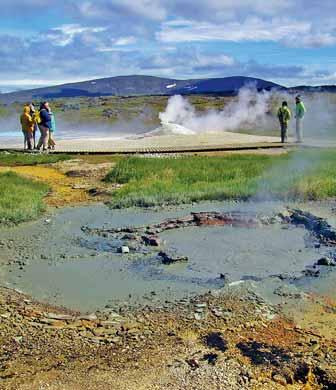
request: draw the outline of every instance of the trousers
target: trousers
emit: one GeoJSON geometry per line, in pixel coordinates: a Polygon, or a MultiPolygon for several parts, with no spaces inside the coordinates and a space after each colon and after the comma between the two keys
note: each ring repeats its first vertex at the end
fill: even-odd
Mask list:
{"type": "Polygon", "coordinates": [[[287,142],[288,138],[288,124],[286,123],[280,123],[281,129],[281,142],[283,143],[287,142]]]}
{"type": "Polygon", "coordinates": [[[39,127],[41,134],[37,147],[39,150],[43,145],[43,150],[47,150],[48,145],[49,133],[49,128],[45,127],[46,126],[39,125],[39,127]]]}
{"type": "Polygon", "coordinates": [[[303,118],[296,117],[296,134],[297,142],[303,142],[303,118]]]}

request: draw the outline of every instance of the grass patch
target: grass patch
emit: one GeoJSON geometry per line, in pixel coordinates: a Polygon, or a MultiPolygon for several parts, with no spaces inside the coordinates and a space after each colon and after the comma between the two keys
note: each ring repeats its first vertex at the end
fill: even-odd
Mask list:
{"type": "Polygon", "coordinates": [[[1,152],[0,155],[0,166],[31,166],[35,165],[56,163],[57,162],[67,160],[72,158],[71,156],[64,154],[41,154],[19,153],[5,153],[1,152]]]}
{"type": "Polygon", "coordinates": [[[197,156],[171,159],[167,158],[141,158],[133,157],[119,161],[115,168],[107,175],[106,181],[125,185],[122,189],[115,193],[111,201],[112,207],[151,206],[158,205],[187,203],[204,200],[225,200],[230,199],[245,200],[252,197],[311,200],[324,199],[336,196],[336,150],[307,150],[292,152],[281,156],[263,155],[232,155],[211,157],[197,156]]]}
{"type": "Polygon", "coordinates": [[[48,185],[46,184],[30,180],[22,177],[12,172],[9,172],[0,174],[0,223],[5,224],[15,224],[37,218],[45,209],[43,198],[47,193],[49,189],[48,185]]]}

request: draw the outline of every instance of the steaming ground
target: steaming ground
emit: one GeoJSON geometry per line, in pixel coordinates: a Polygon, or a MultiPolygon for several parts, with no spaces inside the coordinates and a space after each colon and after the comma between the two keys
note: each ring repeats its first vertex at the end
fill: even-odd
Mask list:
{"type": "MultiPolygon", "coordinates": [[[[294,114],[294,96],[284,91],[264,91],[258,93],[253,85],[240,89],[238,96],[233,98],[220,110],[209,109],[203,110],[198,109],[189,102],[188,98],[177,95],[170,98],[165,110],[159,114],[161,125],[156,128],[151,127],[140,118],[135,120],[121,121],[112,125],[100,123],[92,124],[70,124],[62,120],[61,114],[57,121],[58,127],[55,135],[60,149],[87,150],[110,150],[128,148],[175,147],[207,144],[216,145],[220,144],[225,145],[279,141],[278,137],[272,137],[279,134],[279,125],[276,115],[277,109],[283,100],[287,101],[294,114]]],[[[303,95],[307,111],[304,122],[304,135],[307,145],[327,146],[335,146],[336,114],[336,96],[331,94],[316,93],[303,95]]],[[[18,121],[18,115],[16,114],[7,119],[0,119],[0,145],[7,147],[22,147],[22,135],[18,121]]],[[[295,118],[292,118],[289,129],[289,136],[294,137],[295,118]]]]}
{"type": "MultiPolygon", "coordinates": [[[[203,112],[196,111],[195,107],[191,105],[187,99],[179,95],[173,96],[169,99],[165,112],[159,114],[162,124],[171,123],[177,124],[196,133],[229,131],[230,132],[248,131],[252,134],[261,130],[269,133],[279,128],[276,112],[282,101],[287,101],[293,117],[289,129],[290,133],[294,134],[295,120],[295,114],[294,95],[283,91],[277,91],[275,90],[258,92],[252,85],[241,89],[237,97],[232,99],[222,110],[210,110],[203,112]]],[[[311,138],[316,138],[333,139],[335,134],[336,126],[336,97],[329,94],[310,94],[303,97],[307,110],[304,122],[304,132],[306,137],[311,138]]]]}

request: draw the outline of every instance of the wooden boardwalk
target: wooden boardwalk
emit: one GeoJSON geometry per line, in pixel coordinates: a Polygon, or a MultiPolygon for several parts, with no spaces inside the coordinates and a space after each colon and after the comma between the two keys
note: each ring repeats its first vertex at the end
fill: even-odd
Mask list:
{"type": "MultiPolygon", "coordinates": [[[[118,147],[114,148],[109,147],[105,148],[84,148],[80,149],[74,148],[60,147],[53,151],[49,151],[49,153],[60,154],[60,153],[73,154],[109,154],[113,155],[120,154],[125,155],[148,154],[172,154],[176,153],[180,154],[187,153],[218,152],[233,151],[260,150],[273,149],[282,149],[295,146],[295,144],[284,144],[276,142],[261,142],[259,143],[233,144],[227,145],[202,145],[170,146],[138,148],[122,148],[118,147]]],[[[0,151],[17,152],[23,152],[22,148],[15,148],[0,146],[0,151]]]]}

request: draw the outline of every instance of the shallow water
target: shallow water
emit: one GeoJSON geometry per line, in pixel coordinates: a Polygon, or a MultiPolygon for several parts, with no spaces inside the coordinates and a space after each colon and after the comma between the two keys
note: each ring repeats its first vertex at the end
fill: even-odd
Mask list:
{"type": "Polygon", "coordinates": [[[231,280],[256,279],[287,272],[290,268],[292,274],[300,273],[308,264],[313,264],[316,259],[317,251],[305,246],[306,231],[301,228],[284,228],[278,225],[271,225],[257,228],[221,227],[205,227],[201,228],[195,227],[183,230],[183,234],[179,231],[170,231],[164,234],[169,246],[177,248],[179,252],[188,256],[191,260],[184,274],[191,273],[200,274],[200,278],[216,278],[220,273],[227,274],[231,280]]]}
{"type": "Polygon", "coordinates": [[[15,247],[1,251],[0,262],[6,263],[10,260],[22,261],[27,264],[20,269],[17,263],[0,267],[0,283],[16,288],[27,293],[40,300],[84,311],[96,309],[126,301],[130,304],[162,304],[167,300],[171,301],[187,296],[203,293],[211,289],[219,288],[229,281],[244,280],[261,280],[275,274],[288,273],[293,275],[300,274],[305,267],[314,263],[325,249],[316,249],[307,243],[307,233],[303,228],[284,227],[277,225],[255,228],[207,227],[193,227],[177,230],[165,231],[160,237],[166,241],[166,247],[189,257],[189,262],[170,265],[163,265],[157,256],[152,253],[148,255],[139,252],[129,255],[115,254],[112,238],[88,235],[81,230],[82,226],[101,228],[150,225],[171,217],[184,216],[193,211],[222,211],[237,210],[268,214],[284,208],[282,205],[272,203],[250,204],[221,203],[205,203],[194,206],[175,208],[166,211],[140,210],[111,210],[103,205],[98,205],[63,209],[37,222],[26,224],[16,228],[0,230],[0,238],[2,242],[14,241],[15,247]],[[221,273],[226,275],[225,281],[219,277],[221,273]]]}

